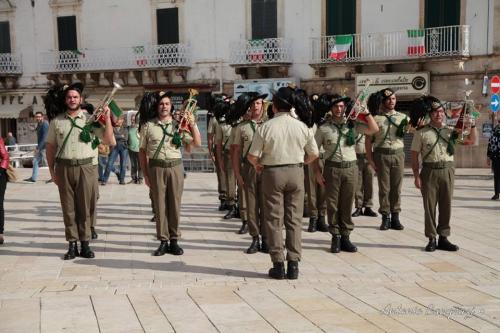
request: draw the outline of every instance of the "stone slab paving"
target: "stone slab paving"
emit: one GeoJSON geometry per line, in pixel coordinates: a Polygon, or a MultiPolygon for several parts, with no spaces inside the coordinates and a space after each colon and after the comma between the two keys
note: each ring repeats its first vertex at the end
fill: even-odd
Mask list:
{"type": "MultiPolygon", "coordinates": [[[[402,200],[404,231],[378,231],[379,218],[355,217],[356,228],[351,237],[358,246],[359,253],[329,254],[330,236],[325,233],[303,233],[303,259],[300,265],[300,279],[295,281],[277,281],[266,278],[270,263],[269,256],[261,253],[250,255],[244,253],[251,237],[236,234],[240,224],[237,220],[225,221],[217,210],[216,177],[212,174],[188,174],[182,208],[182,246],[186,253],[182,256],[150,256],[157,245],[146,186],[118,185],[115,179],[100,189],[98,229],[99,239],[91,243],[96,255],[95,259],[62,260],[66,245],[57,189],[53,184],[45,184],[48,170],[43,170],[38,184],[9,183],[6,195],[6,243],[0,247],[0,332],[310,332],[500,332],[500,202],[490,201],[492,181],[488,170],[459,169],[453,203],[452,240],[462,247],[458,253],[424,252],[422,199],[411,178],[405,178],[402,200]]],[[[19,169],[22,179],[29,176],[30,169],[19,169]]],[[[304,219],[304,232],[308,226],[304,219]]]]}

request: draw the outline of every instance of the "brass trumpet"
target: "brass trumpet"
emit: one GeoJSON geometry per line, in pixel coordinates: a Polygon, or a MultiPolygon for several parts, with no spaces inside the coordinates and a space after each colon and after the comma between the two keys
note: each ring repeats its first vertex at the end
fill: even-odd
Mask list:
{"type": "Polygon", "coordinates": [[[195,89],[189,89],[189,96],[184,105],[181,111],[179,127],[179,132],[185,131],[191,133],[191,127],[189,121],[191,117],[195,117],[195,121],[198,108],[196,96],[200,93],[195,89]]]}
{"type": "MultiPolygon", "coordinates": [[[[113,101],[114,96],[118,90],[122,89],[122,86],[115,82],[113,82],[114,87],[110,93],[105,95],[103,99],[99,105],[96,110],[89,119],[89,123],[99,122],[101,125],[105,126],[106,121],[105,120],[105,113],[104,109],[113,101]]],[[[115,119],[110,115],[112,123],[115,128],[116,125],[116,119],[115,119]]]]}
{"type": "Polygon", "coordinates": [[[345,116],[346,120],[356,120],[359,116],[361,121],[365,121],[367,117],[360,117],[361,112],[367,109],[367,101],[370,94],[369,91],[369,87],[371,83],[371,80],[367,79],[363,88],[357,95],[355,100],[350,108],[346,117],[345,116]]]}

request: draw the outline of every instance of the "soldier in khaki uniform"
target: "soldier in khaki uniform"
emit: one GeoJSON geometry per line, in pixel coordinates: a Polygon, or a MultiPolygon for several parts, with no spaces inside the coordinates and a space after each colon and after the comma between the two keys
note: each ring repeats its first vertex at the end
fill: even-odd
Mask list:
{"type": "Polygon", "coordinates": [[[285,276],[282,229],[284,224],[286,230],[287,268],[286,278],[293,279],[298,279],[298,262],[301,257],[301,228],[303,211],[304,185],[303,164],[309,164],[318,158],[319,152],[311,129],[293,116],[297,114],[301,119],[307,119],[308,110],[306,104],[299,100],[296,91],[289,87],[282,87],[273,95],[273,107],[274,117],[263,124],[256,132],[247,158],[254,166],[258,173],[262,172],[262,188],[264,199],[264,220],[271,259],[274,267],[269,270],[269,276],[276,279],[283,279],[285,276]]]}
{"type": "Polygon", "coordinates": [[[240,188],[244,189],[246,201],[249,231],[253,241],[247,250],[247,253],[252,254],[261,251],[268,254],[268,247],[262,221],[263,217],[262,186],[262,182],[261,175],[256,172],[254,168],[247,159],[251,144],[256,131],[262,126],[263,110],[263,99],[267,97],[267,94],[261,95],[253,92],[241,94],[235,104],[235,118],[242,116],[248,118],[233,129],[234,137],[231,148],[233,151],[233,164],[237,181],[240,188]],[[263,238],[261,243],[260,236],[263,238]]]}
{"type": "Polygon", "coordinates": [[[355,147],[358,165],[358,180],[355,198],[355,210],[352,215],[353,218],[361,215],[373,217],[377,217],[377,213],[372,210],[373,202],[373,171],[366,158],[365,135],[363,134],[358,134],[355,147]]]}
{"type": "Polygon", "coordinates": [[[397,230],[403,230],[404,228],[400,221],[399,216],[401,209],[401,190],[404,172],[404,144],[403,139],[408,124],[408,120],[406,115],[395,110],[396,102],[395,92],[388,87],[370,96],[368,105],[372,113],[381,113],[374,117],[379,129],[379,131],[370,137],[366,138],[365,146],[368,161],[377,174],[379,189],[379,211],[382,215],[382,222],[379,230],[386,230],[390,228],[397,230]],[[377,102],[372,103],[373,99],[377,102]]]}
{"type": "MultiPolygon", "coordinates": [[[[223,218],[228,219],[238,216],[238,213],[236,205],[236,182],[232,165],[230,151],[230,145],[229,141],[231,136],[232,126],[224,120],[224,122],[219,120],[219,126],[217,126],[215,134],[215,141],[217,157],[219,161],[220,172],[225,175],[226,207],[230,211],[223,218]]],[[[229,112],[229,103],[226,103],[228,110],[229,112]]]]}
{"type": "MultiPolygon", "coordinates": [[[[444,109],[441,103],[436,97],[426,96],[415,101],[411,112],[429,113],[431,122],[417,131],[414,135],[411,148],[412,160],[412,166],[415,182],[415,186],[421,190],[423,200],[425,219],[425,234],[429,241],[425,249],[429,252],[435,251],[436,248],[447,251],[457,251],[458,247],[450,242],[447,238],[450,234],[451,202],[453,194],[454,180],[454,167],[453,162],[454,146],[459,134],[456,130],[444,125],[445,117],[444,109]],[[436,208],[439,204],[439,217],[436,229],[436,208]],[[422,168],[419,174],[420,156],[421,156],[422,168]],[[439,240],[436,245],[436,236],[439,235],[439,240]]],[[[468,136],[468,141],[474,143],[477,135],[475,125],[468,136]]]]}
{"type": "Polygon", "coordinates": [[[351,217],[351,212],[356,188],[358,169],[355,148],[355,138],[358,133],[370,135],[378,131],[378,126],[366,108],[359,113],[366,116],[366,124],[351,119],[347,120],[345,114],[346,103],[351,99],[336,94],[330,97],[330,104],[332,116],[330,120],[319,127],[315,136],[318,147],[325,147],[325,167],[322,174],[317,161],[315,166],[318,182],[327,188],[326,196],[329,230],[332,235],[331,252],[338,253],[342,250],[348,252],[357,252],[357,247],[351,243],[349,236],[354,227],[351,217]]]}
{"type": "MultiPolygon", "coordinates": [[[[233,143],[235,139],[235,130],[239,125],[241,121],[246,121],[246,119],[239,119],[236,121],[231,123],[232,128],[230,136],[227,144],[230,148],[229,152],[231,157],[230,161],[235,179],[237,187],[236,195],[236,201],[237,203],[235,212],[229,211],[224,217],[224,219],[230,219],[234,217],[241,218],[242,224],[237,234],[244,234],[248,232],[247,213],[247,204],[246,195],[242,185],[237,182],[236,176],[240,169],[242,168],[241,161],[235,153],[233,143]]],[[[231,111],[228,116],[232,113],[234,111],[231,111]]]]}
{"type": "Polygon", "coordinates": [[[92,121],[88,122],[81,108],[83,84],[75,83],[65,88],[59,95],[65,100],[61,101],[52,94],[60,88],[51,89],[45,100],[46,107],[50,122],[47,140],[47,158],[49,169],[53,182],[58,186],[63,214],[66,238],[69,243],[68,251],[64,256],[65,260],[73,259],[79,255],[86,258],[91,258],[95,256],[88,243],[91,237],[91,226],[95,225],[95,210],[98,192],[98,152],[97,148],[101,138],[105,144],[115,144],[108,107],[104,107],[105,128],[92,126],[92,121]],[[81,242],[81,252],[77,247],[77,241],[81,242]]]}
{"type": "MultiPolygon", "coordinates": [[[[207,140],[209,153],[214,163],[217,179],[219,198],[220,203],[219,207],[219,211],[223,211],[227,209],[226,200],[226,195],[225,174],[221,173],[221,169],[219,166],[219,162],[215,148],[215,144],[214,140],[215,134],[219,125],[217,119],[214,114],[210,119],[207,126],[207,140]]],[[[213,102],[212,108],[218,101],[224,101],[227,97],[224,95],[220,96],[212,96],[213,102]]]]}
{"type": "Polygon", "coordinates": [[[160,245],[153,255],[160,256],[168,252],[175,255],[183,255],[183,250],[177,243],[181,235],[179,229],[181,202],[184,180],[180,147],[184,145],[185,150],[190,152],[193,146],[201,146],[201,137],[194,118],[191,114],[187,115],[189,124],[190,132],[179,131],[179,124],[173,117],[173,106],[171,100],[171,94],[160,92],[155,94],[146,93],[140,106],[149,105],[149,109],[140,108],[140,119],[142,123],[140,135],[140,148],[139,155],[141,167],[143,171],[146,185],[150,187],[157,216],[156,223],[157,237],[160,241],[160,245]],[[146,103],[144,99],[149,100],[153,98],[153,102],[146,103]],[[150,117],[156,113],[156,117],[150,117]]]}

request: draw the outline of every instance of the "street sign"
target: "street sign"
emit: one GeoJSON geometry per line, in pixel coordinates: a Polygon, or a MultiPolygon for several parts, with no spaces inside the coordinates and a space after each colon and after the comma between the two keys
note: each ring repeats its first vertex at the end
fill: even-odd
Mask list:
{"type": "Polygon", "coordinates": [[[490,107],[491,111],[493,112],[497,112],[499,110],[500,106],[500,99],[498,95],[495,94],[491,96],[490,107]]]}
{"type": "Polygon", "coordinates": [[[500,77],[496,75],[492,77],[490,85],[491,87],[491,92],[494,94],[498,94],[500,91],[500,77]]]}

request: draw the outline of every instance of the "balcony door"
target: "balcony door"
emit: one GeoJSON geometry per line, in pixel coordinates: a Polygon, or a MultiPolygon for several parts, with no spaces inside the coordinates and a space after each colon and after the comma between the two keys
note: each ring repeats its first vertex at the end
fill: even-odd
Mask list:
{"type": "Polygon", "coordinates": [[[429,55],[451,55],[459,51],[459,39],[461,36],[460,23],[461,5],[460,7],[461,0],[425,0],[425,28],[435,28],[426,30],[425,42],[426,44],[426,49],[429,55]]]}
{"type": "Polygon", "coordinates": [[[252,40],[264,39],[267,38],[277,38],[277,0],[252,0],[251,4],[252,32],[252,40]]]}
{"type": "Polygon", "coordinates": [[[10,31],[9,22],[7,21],[3,21],[5,22],[0,22],[0,54],[3,53],[11,53],[11,48],[10,31]]]}
{"type": "Polygon", "coordinates": [[[179,59],[179,51],[178,47],[179,41],[179,16],[178,7],[173,8],[157,9],[156,13],[157,17],[157,38],[158,48],[157,52],[158,56],[158,64],[163,67],[164,66],[174,65],[178,63],[179,59]]]}
{"type": "Polygon", "coordinates": [[[74,70],[79,68],[79,57],[81,53],[78,49],[77,33],[76,28],[76,16],[61,16],[57,18],[58,44],[59,51],[68,51],[66,52],[59,52],[59,63],[58,65],[60,70],[74,70]]]}
{"type": "MultiPolygon", "coordinates": [[[[356,34],[356,0],[326,0],[326,36],[351,35],[356,34]]],[[[323,46],[323,49],[326,54],[326,58],[335,59],[339,60],[340,59],[354,57],[356,53],[355,50],[359,48],[358,41],[354,35],[353,37],[345,36],[342,38],[333,38],[327,37],[323,46]],[[343,45],[343,49],[347,48],[347,54],[338,52],[341,43],[343,45]],[[350,46],[346,44],[350,42],[350,46]]]]}

